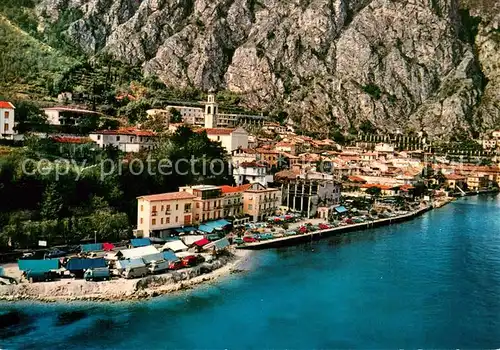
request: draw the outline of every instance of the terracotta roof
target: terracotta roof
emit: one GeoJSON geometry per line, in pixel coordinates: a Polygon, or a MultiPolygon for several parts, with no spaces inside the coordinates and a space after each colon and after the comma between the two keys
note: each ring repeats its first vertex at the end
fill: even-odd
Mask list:
{"type": "Polygon", "coordinates": [[[0,108],[5,109],[15,109],[14,105],[12,103],[5,101],[0,101],[0,108]]]}
{"type": "Polygon", "coordinates": [[[206,129],[201,129],[206,131],[207,135],[230,135],[236,129],[226,128],[204,128],[206,129]]]}
{"type": "Polygon", "coordinates": [[[365,184],[360,187],[362,188],[380,188],[382,190],[388,190],[393,189],[399,187],[399,186],[382,185],[380,184],[365,184]]]}
{"type": "Polygon", "coordinates": [[[130,127],[132,128],[123,128],[116,130],[103,130],[92,132],[91,134],[113,135],[124,135],[143,136],[156,136],[156,133],[151,131],[145,130],[141,130],[136,128],[130,127]]]}
{"type": "Polygon", "coordinates": [[[193,199],[197,197],[187,192],[171,192],[169,193],[157,194],[138,197],[138,199],[142,199],[148,201],[161,201],[176,200],[180,200],[193,199]]]}
{"type": "Polygon", "coordinates": [[[82,144],[92,142],[92,140],[86,137],[74,137],[60,136],[56,136],[51,138],[54,141],[60,143],[61,143],[82,144]]]}
{"type": "Polygon", "coordinates": [[[265,165],[257,163],[256,161],[251,161],[253,162],[241,162],[243,163],[239,164],[239,167],[246,168],[261,168],[265,167],[265,165]]]}
{"type": "Polygon", "coordinates": [[[368,182],[366,180],[358,176],[350,176],[349,175],[348,180],[352,182],[364,183],[368,182]]]}
{"type": "Polygon", "coordinates": [[[251,185],[252,184],[247,184],[239,186],[232,187],[234,186],[230,186],[224,185],[225,186],[220,186],[222,193],[232,193],[243,192],[248,189],[251,185]]]}
{"type": "Polygon", "coordinates": [[[460,175],[454,174],[449,174],[444,177],[448,180],[465,180],[465,177],[460,175]]]}

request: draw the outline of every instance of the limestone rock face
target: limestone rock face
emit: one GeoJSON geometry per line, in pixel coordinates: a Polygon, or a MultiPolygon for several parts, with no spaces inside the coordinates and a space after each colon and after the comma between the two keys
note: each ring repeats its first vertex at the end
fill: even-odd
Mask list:
{"type": "Polygon", "coordinates": [[[286,111],[306,129],[327,130],[333,123],[343,128],[357,127],[366,119],[384,131],[424,131],[431,136],[439,137],[484,130],[499,122],[498,111],[500,84],[498,15],[481,22],[477,35],[471,37],[458,0],[209,0],[42,0],[38,7],[39,12],[54,22],[63,11],[78,9],[83,17],[71,24],[66,34],[90,54],[104,51],[125,62],[142,65],[145,71],[156,74],[170,86],[195,86],[205,89],[228,89],[242,94],[244,102],[248,107],[270,111],[286,111]]]}

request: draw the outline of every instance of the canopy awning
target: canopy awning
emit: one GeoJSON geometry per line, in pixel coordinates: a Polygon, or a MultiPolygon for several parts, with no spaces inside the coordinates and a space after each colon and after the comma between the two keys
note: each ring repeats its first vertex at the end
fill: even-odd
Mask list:
{"type": "Polygon", "coordinates": [[[226,248],[230,245],[228,239],[226,238],[222,238],[222,239],[212,242],[208,244],[203,248],[205,249],[209,249],[214,248],[217,250],[221,250],[226,248]]]}
{"type": "Polygon", "coordinates": [[[132,247],[136,248],[151,245],[151,241],[147,238],[141,238],[137,239],[130,239],[132,247]]]}
{"type": "Polygon", "coordinates": [[[163,259],[169,262],[177,261],[178,259],[174,252],[170,250],[167,250],[163,252],[163,259]]]}
{"type": "Polygon", "coordinates": [[[214,227],[210,226],[212,225],[205,224],[203,224],[199,226],[199,230],[203,232],[210,233],[214,230],[214,227]]]}
{"type": "Polygon", "coordinates": [[[195,242],[194,243],[196,246],[201,247],[202,247],[210,243],[210,241],[208,239],[204,238],[195,242]]]}
{"type": "Polygon", "coordinates": [[[100,251],[103,250],[103,246],[102,243],[96,243],[94,244],[87,244],[81,245],[81,251],[84,252],[100,251]]]}
{"type": "Polygon", "coordinates": [[[343,206],[337,206],[339,207],[335,207],[335,211],[338,213],[343,213],[349,211],[343,206]]]}

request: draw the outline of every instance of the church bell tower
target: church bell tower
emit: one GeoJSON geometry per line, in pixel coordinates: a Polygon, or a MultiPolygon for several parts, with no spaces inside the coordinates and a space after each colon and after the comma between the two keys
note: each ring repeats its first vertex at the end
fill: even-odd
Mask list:
{"type": "Polygon", "coordinates": [[[205,123],[204,127],[207,128],[216,128],[218,123],[217,124],[218,105],[216,102],[215,98],[215,94],[211,93],[209,93],[208,98],[208,100],[205,106],[205,123]]]}

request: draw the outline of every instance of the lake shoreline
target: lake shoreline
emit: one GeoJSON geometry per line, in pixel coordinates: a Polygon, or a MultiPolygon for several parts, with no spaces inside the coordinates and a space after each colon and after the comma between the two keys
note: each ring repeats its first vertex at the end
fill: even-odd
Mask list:
{"type": "Polygon", "coordinates": [[[0,301],[35,301],[44,303],[65,302],[126,302],[150,299],[174,293],[217,282],[233,273],[243,272],[238,268],[248,261],[252,250],[276,248],[300,244],[310,240],[321,239],[344,233],[409,221],[431,210],[441,208],[454,200],[447,198],[433,206],[426,206],[414,212],[397,217],[381,220],[378,225],[368,224],[356,224],[338,228],[314,232],[297,236],[287,237],[271,241],[266,241],[238,247],[227,256],[221,257],[210,263],[206,263],[193,268],[130,280],[121,278],[100,282],[93,282],[82,280],[64,280],[49,282],[33,283],[23,283],[16,285],[0,286],[0,301]]]}
{"type": "Polygon", "coordinates": [[[234,273],[243,272],[238,268],[249,259],[249,252],[236,251],[229,256],[220,258],[211,263],[205,263],[196,267],[176,272],[154,275],[139,279],[127,280],[122,278],[110,281],[96,282],[91,282],[83,280],[64,280],[31,284],[23,283],[16,285],[0,286],[0,301],[16,302],[21,301],[33,301],[45,303],[64,302],[128,302],[149,299],[181,291],[192,289],[201,285],[213,283],[234,273]],[[211,268],[211,272],[202,273],[202,266],[204,271],[211,268]]]}

